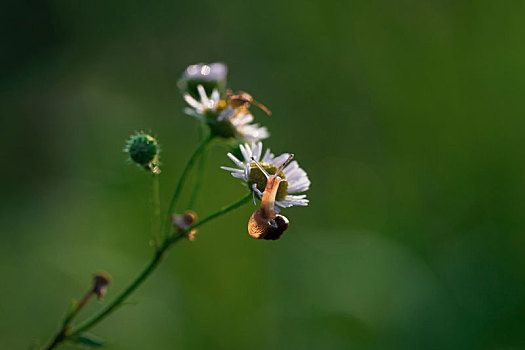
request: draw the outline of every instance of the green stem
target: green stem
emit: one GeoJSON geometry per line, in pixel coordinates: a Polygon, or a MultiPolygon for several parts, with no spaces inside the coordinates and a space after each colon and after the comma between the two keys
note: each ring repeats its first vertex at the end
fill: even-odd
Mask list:
{"type": "Polygon", "coordinates": [[[160,229],[162,226],[161,217],[160,200],[159,179],[158,174],[153,174],[152,183],[152,201],[153,209],[152,228],[152,232],[155,249],[160,245],[160,229]]]}
{"type": "Polygon", "coordinates": [[[154,257],[141,273],[119,296],[101,312],[97,315],[74,331],[70,336],[74,336],[84,332],[94,326],[104,318],[117,309],[136,288],[148,277],[158,264],[160,262],[165,250],[159,249],[161,250],[156,251],[154,257]]]}
{"type": "MultiPolygon", "coordinates": [[[[190,201],[188,205],[188,209],[192,210],[195,208],[196,202],[202,189],[202,185],[204,181],[204,177],[206,168],[206,164],[209,147],[206,147],[200,157],[198,167],[197,179],[193,189],[193,191],[190,197],[190,201]]],[[[205,122],[201,122],[199,130],[199,138],[201,141],[206,138],[209,133],[209,128],[205,122]]]]}
{"type": "Polygon", "coordinates": [[[199,160],[197,178],[196,182],[191,195],[189,204],[188,205],[188,209],[193,210],[195,207],[195,205],[201,191],[204,180],[204,177],[206,169],[207,156],[208,152],[207,146],[202,153],[199,160]]]}
{"type": "Polygon", "coordinates": [[[234,203],[226,207],[224,207],[215,213],[210,215],[189,228],[180,234],[172,237],[166,241],[170,241],[167,243],[171,245],[171,241],[175,242],[177,240],[181,237],[186,236],[192,230],[205,223],[216,218],[217,217],[227,213],[230,211],[235,209],[249,202],[252,198],[252,194],[251,192],[237,202],[234,203]]]}
{"type": "Polygon", "coordinates": [[[157,266],[160,262],[165,253],[171,246],[194,229],[210,221],[235,209],[250,201],[252,194],[250,193],[237,202],[221,209],[193,225],[178,235],[174,235],[165,239],[159,250],[156,251],[154,257],[141,273],[116,299],[97,315],[92,318],[71,333],[67,338],[76,336],[90,329],[119,307],[126,299],[126,298],[140,286],[157,266]]]}
{"type": "Polygon", "coordinates": [[[80,311],[89,300],[93,294],[93,289],[90,289],[85,295],[78,303],[75,307],[74,310],[69,313],[64,320],[62,324],[62,327],[58,333],[56,334],[51,342],[45,349],[49,350],[54,348],[66,339],[68,331],[70,330],[72,320],[77,316],[80,311]]]}
{"type": "Polygon", "coordinates": [[[175,206],[180,195],[187,176],[188,175],[196,160],[199,156],[204,150],[208,144],[212,140],[212,136],[207,136],[209,137],[204,138],[201,142],[188,161],[184,170],[180,178],[168,208],[166,221],[166,225],[164,231],[166,234],[171,226],[171,216],[175,208],[175,206]]]}

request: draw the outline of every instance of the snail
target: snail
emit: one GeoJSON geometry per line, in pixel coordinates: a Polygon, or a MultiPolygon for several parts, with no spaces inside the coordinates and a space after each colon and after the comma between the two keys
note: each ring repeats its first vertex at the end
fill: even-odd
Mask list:
{"type": "Polygon", "coordinates": [[[270,175],[252,156],[252,160],[266,177],[267,183],[261,201],[261,207],[254,211],[248,222],[248,231],[251,236],[257,239],[274,240],[279,239],[282,234],[289,226],[289,220],[284,216],[276,213],[275,208],[275,199],[280,182],[285,181],[278,176],[294,156],[293,153],[276,172],[274,175],[270,175]]]}

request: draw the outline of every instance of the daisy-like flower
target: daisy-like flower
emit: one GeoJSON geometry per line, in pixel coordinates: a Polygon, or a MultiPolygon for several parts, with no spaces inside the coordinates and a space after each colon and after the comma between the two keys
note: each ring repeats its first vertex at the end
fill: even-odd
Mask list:
{"type": "Polygon", "coordinates": [[[221,93],[225,91],[227,80],[228,67],[225,64],[216,62],[208,64],[200,63],[191,65],[186,68],[177,84],[182,92],[191,94],[194,98],[198,98],[199,94],[197,90],[197,85],[203,85],[204,89],[210,94],[215,88],[221,93]]]}
{"type": "MultiPolygon", "coordinates": [[[[230,171],[232,176],[244,180],[256,196],[261,199],[266,186],[267,181],[266,177],[263,173],[252,160],[252,156],[270,175],[275,174],[278,170],[289,158],[290,154],[286,153],[276,156],[268,149],[261,158],[263,147],[262,142],[255,143],[240,145],[240,150],[244,159],[240,160],[232,154],[228,152],[228,156],[238,168],[226,167],[220,167],[224,170],[230,171]]],[[[275,204],[283,208],[294,206],[307,206],[309,201],[304,194],[298,194],[308,190],[311,183],[306,173],[299,165],[296,161],[292,161],[283,170],[279,176],[286,181],[281,181],[277,192],[275,204]]]]}
{"type": "Polygon", "coordinates": [[[224,138],[229,138],[233,137],[242,141],[253,142],[270,137],[266,127],[261,127],[258,123],[252,124],[254,118],[247,108],[242,106],[234,108],[221,98],[218,90],[214,89],[209,97],[202,85],[198,85],[197,88],[199,95],[200,101],[197,100],[188,93],[184,94],[184,98],[191,107],[184,108],[185,113],[198,119],[206,122],[210,127],[213,134],[224,138]]]}
{"type": "Polygon", "coordinates": [[[200,101],[197,100],[192,96],[188,93],[184,93],[184,100],[193,108],[185,108],[185,113],[196,118],[200,119],[204,118],[209,115],[212,116],[218,112],[219,108],[220,94],[218,90],[214,88],[209,98],[207,95],[203,85],[197,85],[197,90],[199,94],[200,101]]]}

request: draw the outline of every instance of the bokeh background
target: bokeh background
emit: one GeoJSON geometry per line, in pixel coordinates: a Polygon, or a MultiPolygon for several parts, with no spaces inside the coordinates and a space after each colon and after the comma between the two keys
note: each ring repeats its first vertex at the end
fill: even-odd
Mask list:
{"type": "MultiPolygon", "coordinates": [[[[1,66],[0,91],[2,143],[0,265],[0,349],[23,349],[46,342],[55,331],[72,298],[79,298],[89,286],[92,273],[103,268],[114,278],[106,303],[133,278],[149,259],[150,178],[126,161],[122,149],[127,136],[137,130],[151,130],[163,144],[161,185],[164,208],[199,134],[196,122],[182,113],[184,105],[175,82],[189,63],[221,61],[230,65],[229,87],[248,91],[274,111],[271,118],[254,109],[255,116],[272,131],[268,143],[275,152],[294,152],[312,180],[309,207],[285,210],[292,226],[279,242],[251,240],[245,226],[254,206],[247,206],[202,228],[196,242],[178,244],[158,270],[121,309],[91,331],[108,341],[109,349],[525,349],[525,306],[524,167],[525,3],[485,1],[302,1],[229,2],[43,1],[0,1],[1,66]]],[[[243,196],[245,189],[218,166],[229,164],[224,148],[214,147],[198,212],[204,215],[243,196]]],[[[79,317],[83,320],[102,306],[95,301],[79,317]]]]}

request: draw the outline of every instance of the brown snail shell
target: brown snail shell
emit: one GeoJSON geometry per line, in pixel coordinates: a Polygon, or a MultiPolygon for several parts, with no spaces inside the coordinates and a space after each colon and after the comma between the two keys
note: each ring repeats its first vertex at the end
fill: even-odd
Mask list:
{"type": "Polygon", "coordinates": [[[284,215],[277,214],[272,218],[266,218],[262,209],[257,209],[252,215],[249,220],[248,227],[248,231],[251,236],[257,239],[276,240],[280,238],[283,233],[289,226],[289,221],[284,215]]]}

